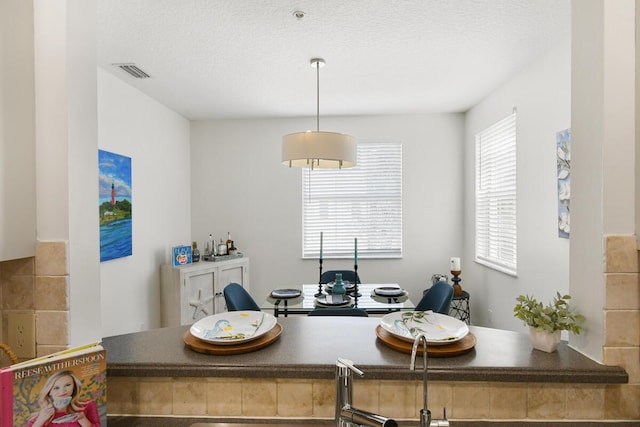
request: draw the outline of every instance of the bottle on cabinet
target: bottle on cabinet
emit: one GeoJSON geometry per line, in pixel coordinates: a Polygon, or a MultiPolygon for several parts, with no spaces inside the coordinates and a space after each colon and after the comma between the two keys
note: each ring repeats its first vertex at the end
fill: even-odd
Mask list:
{"type": "Polygon", "coordinates": [[[192,245],[192,262],[199,262],[200,260],[200,251],[197,246],[197,242],[193,240],[192,245]]]}
{"type": "Polygon", "coordinates": [[[227,246],[221,237],[219,244],[218,243],[218,248],[217,255],[227,255],[227,246]]]}
{"type": "Polygon", "coordinates": [[[221,256],[232,255],[238,254],[238,251],[231,236],[231,232],[228,232],[226,242],[224,238],[216,239],[210,233],[208,241],[205,241],[205,251],[204,256],[201,256],[201,259],[208,261],[214,261],[214,258],[221,256]]]}
{"type": "Polygon", "coordinates": [[[204,254],[202,258],[205,261],[214,261],[214,259],[216,252],[217,246],[213,238],[212,234],[210,234],[208,239],[205,243],[205,247],[204,254]]]}

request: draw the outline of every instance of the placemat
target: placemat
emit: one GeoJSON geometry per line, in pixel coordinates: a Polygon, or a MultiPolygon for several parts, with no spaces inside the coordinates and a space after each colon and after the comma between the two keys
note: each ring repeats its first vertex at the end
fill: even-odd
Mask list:
{"type": "MultiPolygon", "coordinates": [[[[433,346],[427,346],[427,355],[430,357],[451,357],[465,354],[471,351],[475,346],[476,342],[476,338],[473,334],[469,333],[461,340],[452,344],[433,346]]],[[[384,344],[393,349],[404,353],[411,354],[413,343],[402,340],[394,336],[379,325],[376,328],[376,335],[384,344]]],[[[421,344],[417,351],[420,356],[423,352],[423,347],[421,344]]]]}
{"type": "Polygon", "coordinates": [[[282,332],[282,326],[277,323],[269,332],[257,339],[250,341],[233,345],[217,345],[203,341],[195,337],[187,330],[183,337],[183,341],[187,347],[194,351],[201,353],[217,355],[226,355],[246,353],[258,350],[271,344],[278,339],[282,332]]]}

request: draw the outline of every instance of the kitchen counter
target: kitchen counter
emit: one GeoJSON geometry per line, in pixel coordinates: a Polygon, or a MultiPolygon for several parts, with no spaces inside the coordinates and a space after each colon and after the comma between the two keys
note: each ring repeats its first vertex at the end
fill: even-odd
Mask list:
{"type": "MultiPolygon", "coordinates": [[[[158,329],[105,338],[103,344],[107,351],[107,373],[109,377],[164,377],[273,378],[333,379],[335,362],[338,357],[350,359],[365,372],[367,380],[421,380],[422,372],[409,370],[409,355],[389,348],[376,337],[375,330],[380,318],[334,317],[313,317],[293,316],[277,320],[284,327],[281,336],[273,344],[252,353],[224,356],[203,354],[192,351],[184,345],[183,335],[188,330],[187,326],[158,329]]],[[[601,365],[570,348],[565,341],[561,343],[557,352],[549,353],[533,350],[526,334],[474,326],[469,327],[477,340],[475,348],[466,354],[453,357],[429,358],[428,376],[430,381],[467,382],[487,381],[496,382],[622,384],[628,382],[628,374],[620,367],[601,365]]]]}

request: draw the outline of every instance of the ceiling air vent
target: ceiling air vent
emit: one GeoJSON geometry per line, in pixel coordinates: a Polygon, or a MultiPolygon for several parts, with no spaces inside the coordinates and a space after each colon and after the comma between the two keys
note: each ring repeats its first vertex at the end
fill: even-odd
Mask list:
{"type": "Polygon", "coordinates": [[[151,76],[136,65],[132,63],[121,63],[117,64],[111,64],[118,67],[132,76],[139,79],[150,78],[151,76]]]}

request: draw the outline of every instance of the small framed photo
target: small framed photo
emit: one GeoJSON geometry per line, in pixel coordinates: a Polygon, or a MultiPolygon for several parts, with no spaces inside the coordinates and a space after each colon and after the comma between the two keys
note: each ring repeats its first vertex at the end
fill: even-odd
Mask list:
{"type": "Polygon", "coordinates": [[[192,247],[187,245],[183,246],[175,246],[172,251],[173,255],[172,258],[173,262],[173,266],[176,267],[191,264],[192,262],[192,247]]]}

